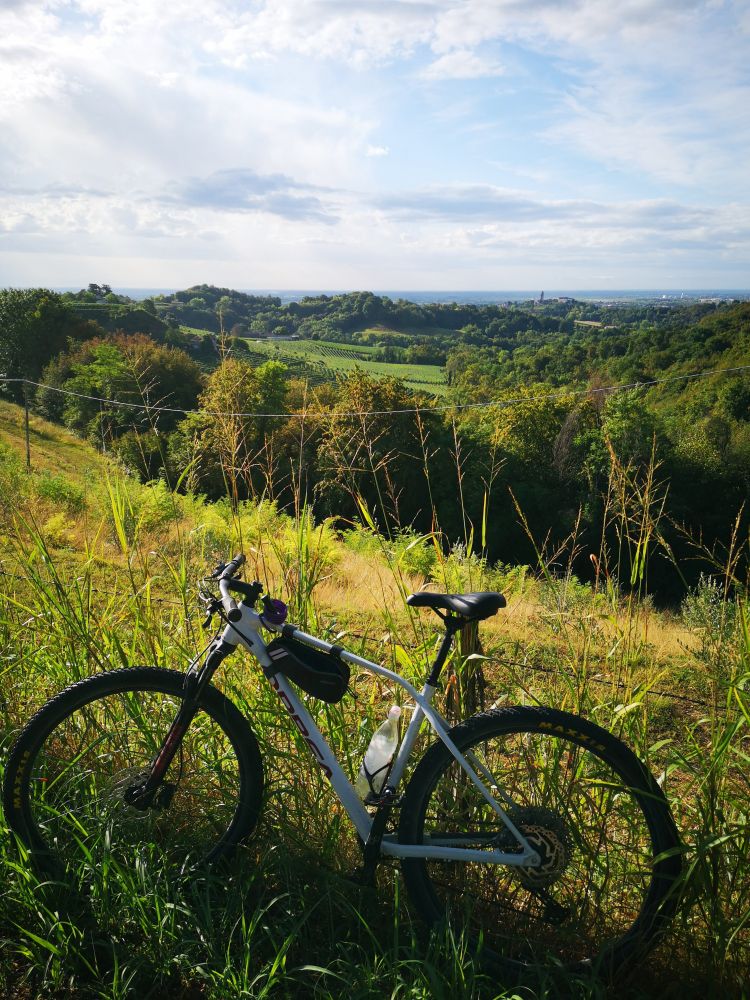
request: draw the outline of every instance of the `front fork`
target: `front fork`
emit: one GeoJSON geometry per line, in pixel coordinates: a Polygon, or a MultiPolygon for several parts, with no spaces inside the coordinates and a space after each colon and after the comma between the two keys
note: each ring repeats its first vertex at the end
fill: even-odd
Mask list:
{"type": "Polygon", "coordinates": [[[202,667],[198,668],[197,661],[193,661],[186,674],[184,684],[185,694],[176,716],[153,759],[146,777],[126,789],[123,797],[126,804],[143,811],[153,807],[167,808],[177,786],[164,782],[164,778],[182,743],[184,736],[197,712],[202,693],[221,663],[237,647],[216,638],[209,648],[202,667]]]}

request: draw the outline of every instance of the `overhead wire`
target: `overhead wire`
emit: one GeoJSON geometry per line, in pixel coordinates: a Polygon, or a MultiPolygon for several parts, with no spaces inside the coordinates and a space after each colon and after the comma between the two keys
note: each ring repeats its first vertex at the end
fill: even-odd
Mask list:
{"type": "Polygon", "coordinates": [[[217,411],[198,409],[187,409],[151,404],[144,401],[137,403],[110,399],[90,394],[80,393],[28,379],[0,377],[0,383],[18,383],[32,386],[68,396],[118,407],[157,413],[161,412],[187,415],[198,414],[215,417],[232,418],[285,419],[291,418],[306,419],[325,418],[331,415],[339,417],[353,417],[435,413],[489,409],[493,407],[503,408],[524,403],[571,397],[598,395],[622,391],[648,388],[654,386],[721,375],[750,371],[750,364],[725,368],[713,369],[687,374],[601,386],[591,386],[584,389],[563,389],[541,394],[497,399],[483,402],[463,403],[375,410],[331,411],[297,411],[282,413],[268,413],[253,411],[217,411]]]}

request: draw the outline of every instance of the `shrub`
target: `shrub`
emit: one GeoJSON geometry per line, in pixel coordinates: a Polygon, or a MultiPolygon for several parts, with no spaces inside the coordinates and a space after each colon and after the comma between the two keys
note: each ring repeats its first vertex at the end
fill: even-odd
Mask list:
{"type": "Polygon", "coordinates": [[[370,529],[362,526],[355,526],[353,529],[345,530],[342,534],[342,539],[346,547],[352,551],[365,557],[370,557],[375,556],[383,551],[383,539],[370,529]]]}
{"type": "Polygon", "coordinates": [[[685,626],[700,636],[701,644],[700,658],[710,662],[712,652],[717,652],[734,637],[737,620],[737,606],[733,601],[728,599],[723,583],[714,577],[701,573],[698,585],[688,593],[681,605],[681,619],[685,626]]]}
{"type": "Polygon", "coordinates": [[[72,482],[62,475],[46,472],[42,472],[35,477],[35,487],[38,496],[63,509],[66,513],[71,515],[80,514],[86,507],[86,499],[84,489],[72,482]]]}
{"type": "Polygon", "coordinates": [[[14,449],[0,441],[0,509],[5,513],[9,513],[17,508],[19,499],[26,494],[27,486],[27,479],[22,461],[14,449]]]}
{"type": "Polygon", "coordinates": [[[403,571],[410,575],[417,575],[429,580],[432,576],[437,562],[437,552],[430,536],[422,536],[418,534],[410,527],[399,532],[392,544],[393,554],[403,571]]]}
{"type": "Polygon", "coordinates": [[[47,545],[57,548],[64,548],[69,546],[74,542],[73,529],[73,525],[63,512],[59,512],[54,514],[45,522],[42,533],[47,545]]]}

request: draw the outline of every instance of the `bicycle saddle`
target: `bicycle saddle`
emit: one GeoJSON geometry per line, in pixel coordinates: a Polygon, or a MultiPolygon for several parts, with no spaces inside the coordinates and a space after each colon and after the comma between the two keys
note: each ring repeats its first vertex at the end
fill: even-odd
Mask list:
{"type": "Polygon", "coordinates": [[[494,615],[501,608],[506,606],[506,600],[502,594],[494,592],[484,592],[465,594],[442,594],[431,592],[422,592],[408,596],[407,604],[414,607],[428,607],[432,609],[443,609],[470,620],[482,620],[494,615]]]}

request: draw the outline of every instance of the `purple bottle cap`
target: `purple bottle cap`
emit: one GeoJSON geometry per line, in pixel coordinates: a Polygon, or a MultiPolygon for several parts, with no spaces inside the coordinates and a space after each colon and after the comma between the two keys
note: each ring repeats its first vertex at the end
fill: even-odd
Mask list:
{"type": "Polygon", "coordinates": [[[276,599],[272,599],[266,603],[262,617],[271,625],[280,625],[285,622],[288,614],[288,610],[286,604],[280,600],[276,599]]]}

